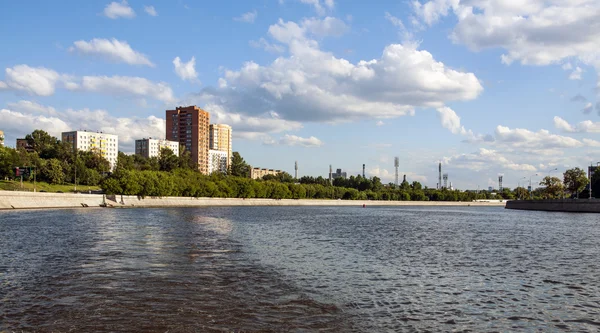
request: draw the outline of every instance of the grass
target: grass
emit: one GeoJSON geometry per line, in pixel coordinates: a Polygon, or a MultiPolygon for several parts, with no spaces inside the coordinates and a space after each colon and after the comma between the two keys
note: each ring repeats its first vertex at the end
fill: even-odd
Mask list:
{"type": "MultiPolygon", "coordinates": [[[[59,185],[55,184],[51,184],[44,182],[37,182],[35,185],[37,192],[45,191],[46,192],[64,192],[62,193],[74,192],[74,184],[65,184],[59,185]]],[[[34,183],[27,181],[23,181],[23,188],[21,189],[20,181],[8,181],[0,180],[0,190],[13,191],[28,191],[32,192],[34,190],[34,183]]],[[[89,190],[100,190],[100,187],[96,186],[78,185],[76,190],[83,192],[87,192],[89,188],[89,190]]]]}

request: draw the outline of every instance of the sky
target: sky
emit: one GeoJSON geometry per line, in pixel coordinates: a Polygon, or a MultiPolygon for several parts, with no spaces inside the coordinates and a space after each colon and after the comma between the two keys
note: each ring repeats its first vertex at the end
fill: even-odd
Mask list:
{"type": "Polygon", "coordinates": [[[336,0],[158,1],[32,1],[0,2],[0,129],[5,132],[7,145],[39,128],[59,137],[62,131],[87,130],[118,134],[121,152],[132,153],[135,139],[165,136],[165,110],[194,104],[210,112],[211,123],[226,123],[233,127],[233,148],[253,167],[281,169],[294,174],[294,162],[298,160],[299,176],[328,176],[329,164],[356,176],[365,164],[367,176],[378,176],[385,183],[394,181],[394,157],[399,157],[399,175],[436,188],[439,162],[455,189],[498,188],[498,176],[502,174],[505,188],[532,182],[534,186],[545,176],[559,176],[569,167],[585,168],[600,161],[600,77],[600,2],[596,0],[406,0],[365,2],[336,0]]]}

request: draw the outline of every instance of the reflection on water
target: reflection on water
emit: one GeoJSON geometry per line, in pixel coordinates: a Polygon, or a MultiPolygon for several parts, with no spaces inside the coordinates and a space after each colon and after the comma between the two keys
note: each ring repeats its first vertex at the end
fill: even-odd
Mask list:
{"type": "Polygon", "coordinates": [[[592,215],[510,211],[501,208],[395,207],[385,208],[321,207],[242,207],[201,209],[151,209],[0,212],[0,330],[49,331],[142,331],[146,332],[231,331],[349,331],[372,332],[419,331],[598,331],[600,327],[600,216],[592,215]]]}

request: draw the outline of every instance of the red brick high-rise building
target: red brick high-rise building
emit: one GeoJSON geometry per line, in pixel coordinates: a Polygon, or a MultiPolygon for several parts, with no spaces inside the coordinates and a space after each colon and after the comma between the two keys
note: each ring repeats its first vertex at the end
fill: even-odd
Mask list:
{"type": "Polygon", "coordinates": [[[196,163],[200,172],[204,174],[208,174],[209,160],[209,130],[210,118],[209,113],[195,106],[182,107],[181,106],[173,110],[166,110],[166,140],[176,141],[188,151],[191,153],[192,160],[196,163]]]}

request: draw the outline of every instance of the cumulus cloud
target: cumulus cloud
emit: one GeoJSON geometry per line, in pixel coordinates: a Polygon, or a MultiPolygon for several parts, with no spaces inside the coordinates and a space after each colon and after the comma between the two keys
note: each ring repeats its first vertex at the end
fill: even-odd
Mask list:
{"type": "Polygon", "coordinates": [[[7,135],[12,138],[21,137],[37,129],[42,128],[52,135],[58,137],[63,132],[74,130],[85,129],[93,131],[99,131],[118,135],[120,150],[127,152],[134,152],[134,140],[145,137],[164,137],[166,123],[164,119],[153,116],[145,117],[115,117],[105,110],[97,110],[83,109],[79,110],[69,109],[57,112],[53,107],[40,105],[32,102],[22,101],[10,105],[10,109],[0,109],[0,120],[7,135]],[[32,113],[34,109],[53,110],[50,116],[32,113]]]}
{"type": "Polygon", "coordinates": [[[30,67],[27,65],[17,65],[11,68],[6,68],[4,82],[0,81],[0,89],[12,89],[27,92],[28,94],[42,96],[49,96],[54,94],[56,85],[59,83],[68,81],[69,76],[60,74],[53,70],[42,67],[30,67]]]}
{"type": "Polygon", "coordinates": [[[68,50],[75,51],[82,54],[96,56],[115,62],[120,62],[135,65],[144,65],[154,67],[154,64],[149,60],[147,56],[132,49],[130,45],[125,41],[120,41],[114,38],[112,39],[106,39],[94,38],[88,42],[83,40],[76,41],[73,46],[68,50]]]}
{"type": "MultiPolygon", "coordinates": [[[[453,41],[464,45],[476,51],[488,48],[503,48],[507,52],[501,56],[503,63],[510,64],[515,61],[530,65],[541,65],[558,64],[567,59],[576,58],[583,63],[598,66],[599,58],[597,46],[600,42],[600,27],[597,23],[600,18],[600,2],[593,0],[550,0],[546,1],[528,0],[500,0],[478,1],[442,0],[413,1],[414,13],[423,22],[431,26],[442,17],[453,13],[458,20],[450,36],[453,41]]],[[[577,68],[572,77],[578,78],[577,68]]],[[[570,70],[571,64],[562,67],[570,70]]]]}
{"type": "Polygon", "coordinates": [[[292,146],[315,147],[319,147],[323,145],[323,142],[317,138],[313,136],[307,138],[299,137],[300,136],[285,134],[278,142],[279,144],[284,145],[292,146]]]}
{"type": "Polygon", "coordinates": [[[450,157],[445,157],[443,161],[443,165],[449,165],[456,168],[461,168],[476,171],[488,170],[497,168],[514,170],[519,171],[537,171],[536,167],[530,164],[524,163],[517,163],[507,158],[497,151],[489,149],[481,148],[479,150],[473,153],[455,155],[450,157]]]}
{"type": "Polygon", "coordinates": [[[593,122],[590,120],[586,120],[579,123],[575,125],[572,125],[568,122],[560,117],[556,116],[554,118],[554,124],[556,128],[561,130],[565,132],[569,132],[574,133],[574,132],[581,133],[600,133],[600,122],[593,122]]]}
{"type": "Polygon", "coordinates": [[[438,115],[441,121],[443,127],[449,130],[454,134],[460,134],[464,135],[468,133],[461,124],[460,118],[455,112],[455,111],[448,107],[442,107],[437,109],[438,115]]]}
{"type": "Polygon", "coordinates": [[[249,41],[249,45],[252,47],[257,48],[261,48],[268,52],[275,53],[282,53],[285,51],[285,47],[281,45],[268,42],[265,38],[260,38],[258,41],[252,40],[249,41]]]}
{"type": "Polygon", "coordinates": [[[94,92],[115,96],[146,97],[166,102],[174,102],[173,91],[167,83],[162,82],[156,83],[141,77],[115,76],[110,77],[106,76],[84,76],[79,86],[75,87],[70,90],[76,90],[94,92]]]}
{"type": "Polygon", "coordinates": [[[592,103],[590,102],[588,103],[584,106],[583,110],[582,110],[584,114],[588,114],[592,112],[594,108],[592,103]]]}
{"type": "Polygon", "coordinates": [[[324,15],[328,9],[329,10],[330,10],[334,8],[335,4],[334,0],[300,0],[301,3],[312,5],[316,11],[319,15],[324,15]]]}
{"type": "Polygon", "coordinates": [[[571,80],[580,80],[582,79],[582,75],[583,71],[581,67],[577,66],[570,75],[569,78],[571,80]]]}
{"type": "Polygon", "coordinates": [[[105,16],[112,19],[125,18],[135,18],[135,12],[128,4],[126,0],[121,1],[123,2],[112,2],[105,7],[103,12],[105,16]]]}
{"type": "Polygon", "coordinates": [[[550,133],[548,130],[542,129],[536,132],[520,128],[511,129],[507,127],[498,125],[495,131],[495,136],[496,142],[506,144],[514,148],[544,149],[559,148],[578,148],[583,146],[582,142],[573,138],[550,133]]]}
{"type": "Polygon", "coordinates": [[[152,6],[144,6],[144,9],[147,14],[151,16],[158,16],[158,14],[154,7],[152,6]]]}
{"type": "Polygon", "coordinates": [[[254,10],[250,12],[247,12],[238,17],[234,18],[235,21],[249,23],[254,23],[257,16],[257,12],[258,11],[254,10]]]}
{"type": "Polygon", "coordinates": [[[56,116],[58,113],[55,108],[49,106],[45,106],[32,101],[25,100],[21,100],[15,103],[8,103],[7,106],[12,110],[16,110],[22,114],[39,115],[56,116]]]}
{"type": "Polygon", "coordinates": [[[183,80],[193,81],[197,80],[198,75],[195,69],[195,57],[193,57],[187,62],[182,62],[180,58],[176,57],[173,61],[174,66],[174,70],[178,77],[179,77],[183,80]]]}
{"type": "Polygon", "coordinates": [[[376,126],[383,126],[385,123],[382,121],[380,120],[376,122],[376,126]]]}
{"type": "Polygon", "coordinates": [[[206,89],[201,94],[208,95],[233,110],[250,110],[259,114],[275,109],[284,119],[319,121],[346,121],[362,118],[383,118],[414,114],[415,107],[443,107],[446,101],[475,99],[484,89],[474,74],[454,70],[435,60],[429,52],[419,49],[413,44],[394,44],[386,46],[380,58],[353,63],[345,59],[335,57],[332,53],[321,50],[318,43],[306,35],[319,34],[334,34],[335,29],[312,29],[307,25],[281,21],[269,28],[269,34],[275,40],[287,46],[290,56],[280,57],[268,65],[263,66],[253,62],[246,62],[240,70],[226,70],[224,76],[228,89],[206,89]]]}

